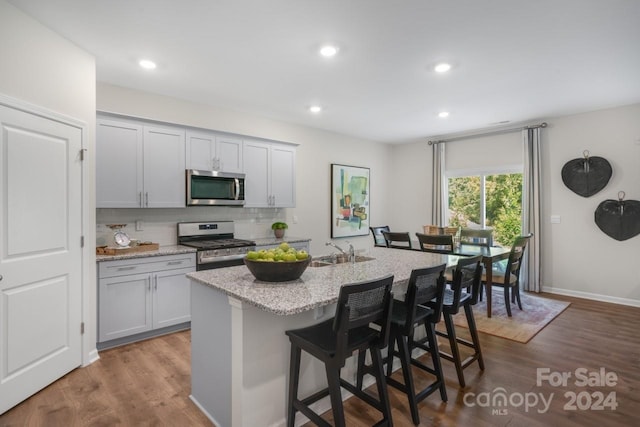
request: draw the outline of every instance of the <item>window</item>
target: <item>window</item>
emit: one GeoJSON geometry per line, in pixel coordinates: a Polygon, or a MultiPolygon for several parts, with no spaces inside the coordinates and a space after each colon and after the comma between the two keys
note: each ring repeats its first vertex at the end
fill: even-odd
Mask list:
{"type": "Polygon", "coordinates": [[[522,170],[501,170],[475,173],[461,171],[453,173],[447,172],[447,197],[446,195],[448,223],[452,226],[485,228],[490,227],[494,229],[494,244],[509,246],[517,236],[521,234],[522,202],[522,170]]]}

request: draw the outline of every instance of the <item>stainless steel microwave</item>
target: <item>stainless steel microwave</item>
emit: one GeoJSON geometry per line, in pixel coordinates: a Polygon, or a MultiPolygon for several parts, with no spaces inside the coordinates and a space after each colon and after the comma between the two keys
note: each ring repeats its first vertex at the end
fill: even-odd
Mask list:
{"type": "Polygon", "coordinates": [[[230,173],[214,171],[188,169],[186,172],[186,202],[188,206],[224,205],[239,206],[244,205],[245,201],[244,193],[245,185],[245,174],[239,173],[230,173]]]}

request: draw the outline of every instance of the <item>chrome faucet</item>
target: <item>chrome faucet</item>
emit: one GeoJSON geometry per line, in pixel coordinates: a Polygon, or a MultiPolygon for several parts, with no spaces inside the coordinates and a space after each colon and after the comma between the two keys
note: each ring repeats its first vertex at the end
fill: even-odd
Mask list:
{"type": "Polygon", "coordinates": [[[355,263],[355,250],[352,244],[348,241],[345,242],[350,245],[349,246],[349,251],[348,253],[340,247],[334,243],[330,241],[331,242],[326,242],[325,246],[331,246],[333,247],[348,257],[348,261],[352,263],[355,263]]]}

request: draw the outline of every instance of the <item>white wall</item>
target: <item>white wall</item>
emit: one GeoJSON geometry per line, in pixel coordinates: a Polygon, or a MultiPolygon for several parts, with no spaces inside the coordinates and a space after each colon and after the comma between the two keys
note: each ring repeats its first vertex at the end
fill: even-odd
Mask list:
{"type": "MultiPolygon", "coordinates": [[[[640,270],[636,266],[640,252],[640,235],[621,243],[602,233],[594,222],[594,212],[600,202],[606,199],[617,199],[617,191],[626,191],[626,199],[640,200],[640,104],[571,116],[546,119],[550,126],[543,131],[542,233],[541,237],[543,291],[560,293],[640,306],[640,270]],[[578,196],[564,186],[560,173],[563,165],[569,160],[581,157],[585,148],[594,156],[600,156],[609,160],[613,168],[613,175],[608,185],[599,193],[589,198],[578,196]],[[551,214],[561,216],[561,224],[550,224],[551,214]]],[[[417,184],[404,186],[390,195],[393,206],[401,205],[418,194],[424,194],[427,200],[411,204],[412,208],[394,211],[390,221],[393,228],[415,232],[431,219],[431,148],[424,141],[394,148],[394,163],[397,173],[417,184]],[[416,190],[418,185],[426,185],[426,191],[416,190]]],[[[464,143],[475,148],[474,144],[481,144],[483,137],[453,143],[458,150],[464,143]]],[[[471,148],[468,160],[478,155],[471,148]]]]}
{"type": "MultiPolygon", "coordinates": [[[[139,209],[98,209],[98,224],[120,221],[130,224],[137,219],[143,220],[150,232],[132,233],[135,237],[163,239],[158,243],[168,244],[167,240],[175,236],[175,222],[187,220],[236,220],[237,237],[261,237],[270,235],[270,224],[277,218],[284,219],[289,225],[287,235],[312,238],[311,253],[318,255],[332,252],[323,244],[330,240],[330,163],[337,163],[369,167],[371,174],[371,208],[370,217],[374,224],[388,222],[387,210],[392,172],[390,166],[391,146],[301,126],[294,125],[203,105],[106,84],[98,83],[97,88],[97,110],[172,123],[300,144],[297,149],[296,176],[297,203],[294,209],[239,209],[224,207],[197,207],[167,210],[139,209]],[[293,223],[294,214],[298,219],[298,224],[293,223]]],[[[349,239],[358,249],[373,246],[373,239],[368,235],[349,239]]]]}
{"type": "MultiPolygon", "coordinates": [[[[0,93],[27,103],[41,107],[84,123],[83,147],[88,148],[88,155],[85,161],[83,189],[83,228],[86,241],[91,242],[95,240],[95,210],[94,181],[95,89],[95,61],[93,57],[57,34],[51,31],[3,0],[0,0],[0,93]]],[[[92,357],[92,352],[95,348],[96,291],[95,252],[92,245],[88,245],[83,253],[83,319],[87,327],[83,340],[83,363],[87,363],[92,357]]]]}

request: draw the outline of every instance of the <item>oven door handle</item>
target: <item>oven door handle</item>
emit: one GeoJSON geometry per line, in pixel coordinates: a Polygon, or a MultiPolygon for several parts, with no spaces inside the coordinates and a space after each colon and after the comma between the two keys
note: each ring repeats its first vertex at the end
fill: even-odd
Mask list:
{"type": "Polygon", "coordinates": [[[236,260],[243,259],[247,254],[237,254],[221,256],[205,256],[202,254],[198,254],[198,264],[213,263],[211,262],[222,261],[236,260]]]}

